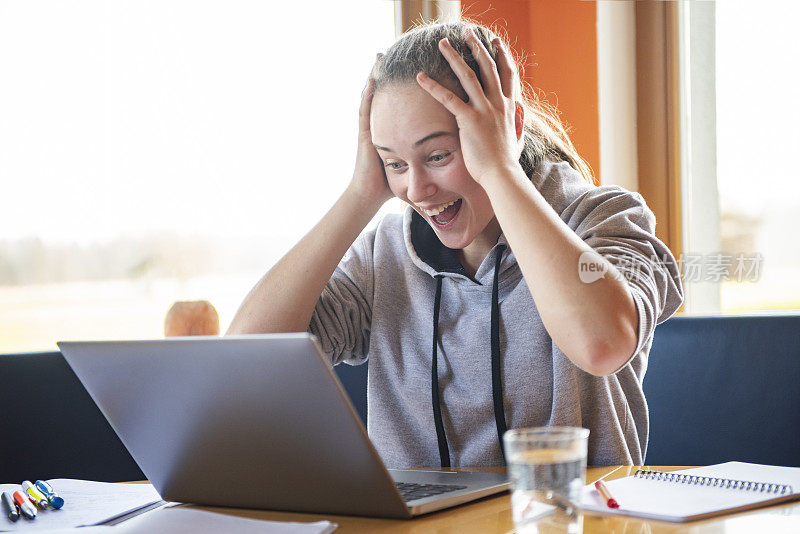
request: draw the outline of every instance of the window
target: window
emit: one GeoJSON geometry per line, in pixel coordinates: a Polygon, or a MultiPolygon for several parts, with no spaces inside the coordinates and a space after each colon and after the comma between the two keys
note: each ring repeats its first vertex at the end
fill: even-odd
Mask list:
{"type": "Polygon", "coordinates": [[[58,339],[160,338],[167,309],[175,300],[208,299],[219,310],[221,328],[225,330],[244,296],[261,275],[321,218],[350,180],[355,159],[358,105],[375,53],[386,49],[395,38],[393,1],[293,2],[172,0],[154,3],[90,1],[19,2],[4,2],[0,22],[0,172],[4,202],[0,218],[0,352],[53,349],[58,339]]]}
{"type": "Polygon", "coordinates": [[[788,156],[800,142],[796,126],[800,118],[800,106],[795,97],[800,50],[793,22],[800,14],[800,5],[784,2],[752,2],[733,0],[722,2],[679,2],[681,65],[682,152],[684,183],[684,280],[687,290],[686,311],[735,313],[800,309],[800,257],[795,228],[800,222],[800,170],[788,156]]]}
{"type": "Polygon", "coordinates": [[[800,225],[800,169],[792,156],[800,142],[800,103],[797,99],[798,65],[800,65],[800,43],[797,39],[796,21],[800,18],[800,3],[779,1],[753,2],[739,0],[716,2],[716,94],[717,180],[719,191],[721,251],[734,255],[733,268],[752,269],[750,276],[741,281],[739,273],[733,272],[721,285],[721,310],[725,312],[800,309],[800,249],[796,228],[800,225]],[[737,253],[752,258],[744,267],[735,260],[737,253]]]}

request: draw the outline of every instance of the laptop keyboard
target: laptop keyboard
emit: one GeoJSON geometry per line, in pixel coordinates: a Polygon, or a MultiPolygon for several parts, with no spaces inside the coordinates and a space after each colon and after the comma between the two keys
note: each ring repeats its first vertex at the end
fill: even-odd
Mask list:
{"type": "Polygon", "coordinates": [[[419,484],[399,482],[394,482],[405,501],[410,501],[423,498],[458,490],[466,489],[468,486],[443,484],[419,484]]]}

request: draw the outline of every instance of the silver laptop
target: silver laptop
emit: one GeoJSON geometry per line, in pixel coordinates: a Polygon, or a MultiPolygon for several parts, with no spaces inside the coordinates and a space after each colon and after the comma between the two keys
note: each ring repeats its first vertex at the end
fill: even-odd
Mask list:
{"type": "Polygon", "coordinates": [[[326,356],[313,336],[305,333],[218,337],[189,337],[144,341],[58,342],[62,354],[139,466],[164,500],[207,505],[394,518],[407,518],[460,504],[507,490],[509,485],[505,474],[414,470],[387,470],[326,356]]]}

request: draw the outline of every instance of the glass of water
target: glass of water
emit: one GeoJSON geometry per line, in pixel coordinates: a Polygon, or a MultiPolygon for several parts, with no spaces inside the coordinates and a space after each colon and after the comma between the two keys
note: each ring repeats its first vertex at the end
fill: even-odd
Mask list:
{"type": "Polygon", "coordinates": [[[508,430],[503,436],[504,447],[512,491],[512,514],[517,534],[543,534],[553,532],[576,534],[582,531],[583,518],[581,504],[581,495],[585,479],[589,429],[574,427],[537,427],[508,430]]]}

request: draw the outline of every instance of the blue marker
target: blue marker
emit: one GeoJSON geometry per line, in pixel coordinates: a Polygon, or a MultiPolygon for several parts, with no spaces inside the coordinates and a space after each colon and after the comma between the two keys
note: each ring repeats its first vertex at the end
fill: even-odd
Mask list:
{"type": "Polygon", "coordinates": [[[45,481],[41,480],[37,480],[35,484],[36,488],[44,495],[50,504],[54,509],[59,509],[63,507],[64,503],[64,499],[56,494],[54,490],[50,484],[45,481]]]}

